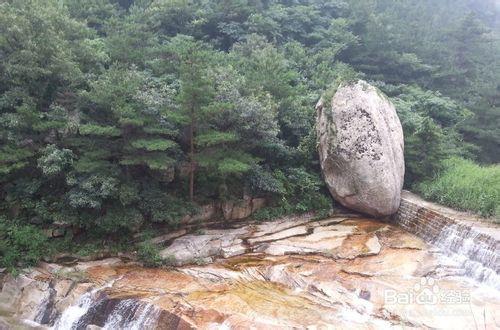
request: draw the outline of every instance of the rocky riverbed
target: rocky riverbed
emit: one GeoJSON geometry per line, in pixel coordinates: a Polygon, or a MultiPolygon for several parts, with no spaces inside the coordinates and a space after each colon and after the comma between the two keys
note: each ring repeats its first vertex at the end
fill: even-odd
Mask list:
{"type": "Polygon", "coordinates": [[[371,329],[403,328],[492,329],[500,327],[500,294],[493,289],[464,277],[460,266],[417,237],[389,224],[369,219],[343,216],[321,220],[306,217],[261,223],[246,223],[223,229],[209,229],[192,234],[181,231],[156,238],[154,242],[166,245],[161,253],[173,266],[165,269],[151,269],[115,258],[65,265],[46,263],[17,278],[5,277],[0,298],[0,329],[20,328],[91,329],[120,329],[251,328],[258,329],[281,328],[328,328],[371,329]]]}

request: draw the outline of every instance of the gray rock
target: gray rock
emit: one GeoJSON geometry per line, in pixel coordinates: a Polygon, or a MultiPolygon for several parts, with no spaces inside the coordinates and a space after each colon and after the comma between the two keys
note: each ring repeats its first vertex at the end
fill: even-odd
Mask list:
{"type": "Polygon", "coordinates": [[[331,101],[331,105],[326,106],[323,99],[319,101],[316,107],[317,113],[317,124],[318,148],[321,166],[326,183],[333,197],[343,205],[348,208],[378,217],[385,216],[395,213],[399,207],[404,177],[404,144],[402,128],[394,107],[387,97],[374,87],[363,81],[342,84],[337,90],[331,101]]]}
{"type": "Polygon", "coordinates": [[[240,236],[247,234],[249,228],[239,228],[241,229],[221,230],[207,230],[204,234],[200,235],[191,234],[180,237],[174,240],[170,246],[160,251],[160,256],[164,259],[173,258],[176,265],[183,265],[193,263],[200,261],[210,261],[221,256],[225,258],[242,254],[246,251],[240,236]]]}

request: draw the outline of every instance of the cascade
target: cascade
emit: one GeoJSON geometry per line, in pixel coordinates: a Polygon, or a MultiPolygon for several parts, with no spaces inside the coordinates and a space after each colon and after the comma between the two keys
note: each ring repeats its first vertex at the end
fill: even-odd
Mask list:
{"type": "Polygon", "coordinates": [[[456,224],[452,224],[445,227],[437,237],[430,242],[455,263],[461,271],[461,275],[493,288],[500,290],[500,276],[495,266],[499,264],[499,253],[498,249],[493,249],[487,244],[481,240],[477,239],[480,234],[472,228],[456,224]]]}
{"type": "Polygon", "coordinates": [[[106,330],[123,329],[138,330],[150,328],[154,326],[160,315],[161,311],[152,304],[147,303],[131,299],[126,299],[119,302],[108,317],[103,327],[106,330]]]}
{"type": "Polygon", "coordinates": [[[122,329],[139,330],[153,327],[156,323],[161,313],[161,311],[152,304],[134,299],[126,299],[122,300],[106,299],[102,293],[105,286],[94,290],[83,295],[75,305],[67,308],[53,327],[54,330],[79,329],[85,329],[88,325],[97,323],[104,329],[110,330],[117,329],[122,329]]]}

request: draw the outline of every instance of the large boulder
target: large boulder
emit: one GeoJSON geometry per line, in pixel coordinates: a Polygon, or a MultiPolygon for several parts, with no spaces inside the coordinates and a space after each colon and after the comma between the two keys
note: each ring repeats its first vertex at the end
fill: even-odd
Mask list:
{"type": "Polygon", "coordinates": [[[321,99],[316,106],[317,114],[317,131],[320,162],[326,184],[334,198],[346,207],[377,217],[385,216],[395,213],[399,207],[404,177],[404,144],[402,128],[394,107],[387,97],[374,87],[365,82],[360,81],[341,84],[331,99],[326,97],[321,99]]]}

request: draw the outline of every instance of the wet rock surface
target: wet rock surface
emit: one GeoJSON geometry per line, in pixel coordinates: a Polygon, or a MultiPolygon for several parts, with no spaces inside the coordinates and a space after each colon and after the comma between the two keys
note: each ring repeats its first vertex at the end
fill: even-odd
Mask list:
{"type": "Polygon", "coordinates": [[[500,326],[500,295],[495,291],[483,287],[455,274],[453,259],[443,263],[442,256],[417,237],[389,224],[362,218],[338,217],[317,221],[308,217],[261,223],[245,224],[225,229],[208,229],[198,234],[188,233],[174,239],[161,253],[177,262],[176,268],[150,269],[113,259],[82,263],[68,267],[46,264],[17,279],[6,279],[0,296],[1,324],[12,322],[22,323],[24,327],[53,326],[57,329],[78,328],[132,329],[247,328],[261,329],[278,328],[328,328],[371,329],[406,328],[492,329],[500,326]]]}

